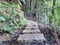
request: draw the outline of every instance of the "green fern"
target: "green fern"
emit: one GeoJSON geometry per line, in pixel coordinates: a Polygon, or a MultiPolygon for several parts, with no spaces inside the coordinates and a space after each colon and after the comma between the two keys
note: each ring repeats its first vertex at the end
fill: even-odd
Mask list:
{"type": "Polygon", "coordinates": [[[22,10],[21,11],[18,4],[17,3],[15,7],[14,3],[13,5],[6,2],[4,3],[0,3],[0,18],[1,30],[8,31],[10,33],[15,33],[12,31],[20,29],[21,27],[22,26],[27,25],[27,22],[25,18],[22,10]]]}

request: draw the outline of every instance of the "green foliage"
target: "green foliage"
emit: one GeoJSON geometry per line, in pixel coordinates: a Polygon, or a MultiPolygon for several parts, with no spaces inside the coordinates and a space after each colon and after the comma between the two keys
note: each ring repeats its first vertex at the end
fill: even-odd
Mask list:
{"type": "Polygon", "coordinates": [[[6,21],[5,17],[1,16],[0,15],[0,20],[5,21],[6,21]]]}
{"type": "Polygon", "coordinates": [[[14,30],[17,30],[21,28],[21,26],[27,25],[27,22],[25,18],[22,10],[21,11],[18,4],[14,5],[16,4],[10,4],[6,2],[2,3],[0,3],[0,25],[1,23],[0,27],[2,27],[0,29],[6,31],[10,32],[8,33],[13,33],[14,30]]]}
{"type": "MultiPolygon", "coordinates": [[[[60,8],[56,8],[55,11],[55,21],[56,25],[58,28],[58,35],[60,35],[60,8]]],[[[60,1],[58,0],[56,2],[56,7],[60,6],[60,1]]]]}

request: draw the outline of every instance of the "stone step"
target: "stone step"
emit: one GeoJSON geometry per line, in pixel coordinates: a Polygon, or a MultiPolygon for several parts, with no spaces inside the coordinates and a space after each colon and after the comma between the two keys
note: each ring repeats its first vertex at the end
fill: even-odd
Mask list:
{"type": "Polygon", "coordinates": [[[28,41],[37,40],[41,40],[42,41],[46,39],[44,38],[43,34],[21,34],[18,39],[19,40],[24,41],[28,41]]]}
{"type": "Polygon", "coordinates": [[[26,29],[22,32],[25,34],[34,33],[40,33],[40,30],[38,29],[26,29]]]}
{"type": "Polygon", "coordinates": [[[34,28],[38,28],[38,23],[30,20],[26,20],[28,21],[27,26],[28,29],[29,27],[32,28],[33,27],[34,28]]]}
{"type": "Polygon", "coordinates": [[[25,28],[38,28],[38,26],[28,26],[25,28]]]}

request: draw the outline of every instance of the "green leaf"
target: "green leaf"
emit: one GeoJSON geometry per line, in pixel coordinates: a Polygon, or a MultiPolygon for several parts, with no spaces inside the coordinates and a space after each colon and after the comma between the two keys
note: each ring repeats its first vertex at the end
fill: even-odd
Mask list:
{"type": "Polygon", "coordinates": [[[6,21],[5,17],[1,16],[0,17],[1,22],[2,21],[6,21]]]}

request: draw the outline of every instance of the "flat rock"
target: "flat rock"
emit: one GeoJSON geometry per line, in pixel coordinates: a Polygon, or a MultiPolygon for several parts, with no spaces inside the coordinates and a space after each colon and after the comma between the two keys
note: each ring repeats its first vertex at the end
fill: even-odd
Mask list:
{"type": "Polygon", "coordinates": [[[35,28],[38,28],[38,23],[30,20],[27,20],[28,24],[27,22],[27,27],[25,28],[33,28],[31,27],[35,28]]]}
{"type": "Polygon", "coordinates": [[[21,34],[18,39],[19,40],[23,41],[24,40],[30,40],[28,41],[35,40],[45,40],[44,36],[42,35],[44,34],[21,34]]]}
{"type": "Polygon", "coordinates": [[[38,29],[27,29],[29,30],[24,30],[23,32],[24,34],[33,33],[40,33],[40,30],[38,29]]]}

